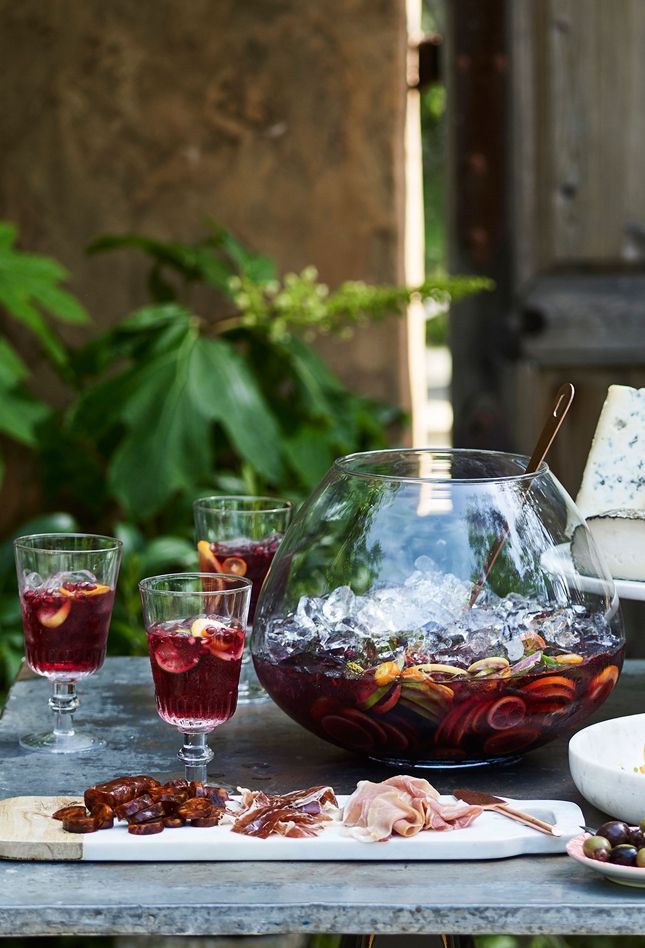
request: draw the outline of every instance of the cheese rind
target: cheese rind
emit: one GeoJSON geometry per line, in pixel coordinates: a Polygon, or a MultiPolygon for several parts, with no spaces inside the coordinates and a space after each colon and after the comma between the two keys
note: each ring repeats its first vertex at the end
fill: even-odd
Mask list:
{"type": "Polygon", "coordinates": [[[621,510],[645,510],[645,388],[637,389],[626,386],[614,385],[609,388],[599,419],[585,468],[581,485],[576,501],[577,508],[587,518],[595,514],[621,510]]]}
{"type": "MultiPolygon", "coordinates": [[[[601,515],[592,516],[587,519],[587,526],[605,564],[614,579],[637,581],[645,581],[645,510],[613,510],[601,515]]],[[[574,532],[572,539],[571,552],[574,565],[584,575],[597,576],[599,571],[595,552],[590,548],[584,526],[579,526],[574,532]]]]}

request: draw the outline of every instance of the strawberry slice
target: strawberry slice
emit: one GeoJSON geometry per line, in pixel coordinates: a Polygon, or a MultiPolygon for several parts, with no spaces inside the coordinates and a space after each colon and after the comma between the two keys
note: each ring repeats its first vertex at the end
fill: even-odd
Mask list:
{"type": "Polygon", "coordinates": [[[154,651],[154,658],[159,667],[169,673],[178,674],[188,672],[198,664],[201,658],[201,649],[194,645],[189,645],[187,642],[179,648],[170,640],[164,640],[154,651]]]}
{"type": "Polygon", "coordinates": [[[71,610],[72,601],[68,598],[60,602],[56,601],[48,605],[42,607],[38,610],[37,617],[41,625],[48,629],[55,629],[61,626],[67,618],[71,610]]]}

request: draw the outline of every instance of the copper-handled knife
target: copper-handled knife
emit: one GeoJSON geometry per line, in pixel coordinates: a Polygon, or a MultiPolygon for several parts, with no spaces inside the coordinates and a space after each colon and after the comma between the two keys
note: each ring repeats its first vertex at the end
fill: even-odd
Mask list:
{"type": "Polygon", "coordinates": [[[522,823],[546,834],[557,837],[562,835],[561,831],[555,826],[532,815],[513,808],[504,800],[491,794],[480,791],[458,788],[451,791],[456,798],[472,805],[482,806],[482,808],[496,812],[522,823]]]}

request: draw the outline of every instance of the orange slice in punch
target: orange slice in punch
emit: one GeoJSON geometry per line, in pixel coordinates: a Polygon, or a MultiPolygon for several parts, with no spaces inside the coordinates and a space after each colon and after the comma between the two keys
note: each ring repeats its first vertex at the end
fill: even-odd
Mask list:
{"type": "Polygon", "coordinates": [[[247,572],[247,564],[243,558],[232,556],[223,560],[221,566],[223,572],[240,576],[245,576],[247,572]]]}
{"type": "Polygon", "coordinates": [[[604,700],[610,694],[618,680],[619,674],[619,670],[617,666],[613,665],[609,665],[596,675],[591,681],[588,690],[588,694],[591,701],[604,700]]]}
{"type": "Polygon", "coordinates": [[[61,626],[67,618],[71,610],[72,601],[68,598],[59,603],[55,603],[50,606],[42,607],[37,614],[37,618],[41,625],[48,629],[55,629],[61,626]]]}
{"type": "Polygon", "coordinates": [[[222,567],[219,561],[215,556],[208,541],[204,540],[200,540],[197,545],[200,569],[205,572],[223,572],[222,567]]]}
{"type": "Polygon", "coordinates": [[[105,594],[110,591],[110,586],[97,583],[86,587],[80,586],[78,588],[70,589],[64,586],[59,587],[58,592],[60,595],[68,598],[93,597],[105,594]]]}

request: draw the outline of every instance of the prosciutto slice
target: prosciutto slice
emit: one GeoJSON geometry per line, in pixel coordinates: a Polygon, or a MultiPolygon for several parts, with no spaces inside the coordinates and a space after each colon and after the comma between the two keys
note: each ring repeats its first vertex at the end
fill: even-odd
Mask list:
{"type": "Polygon", "coordinates": [[[342,821],[356,838],[366,842],[387,840],[393,835],[412,836],[424,830],[445,831],[460,829],[470,825],[483,811],[481,807],[461,803],[446,803],[441,801],[438,791],[427,781],[422,778],[398,775],[379,783],[360,781],[356,790],[345,804],[342,815],[342,821]]]}
{"type": "Polygon", "coordinates": [[[236,811],[236,818],[232,828],[232,832],[263,838],[276,834],[288,837],[297,838],[316,836],[326,822],[332,819],[330,812],[338,808],[337,800],[332,787],[320,786],[278,795],[271,795],[261,791],[250,791],[240,787],[241,801],[236,811]]]}

